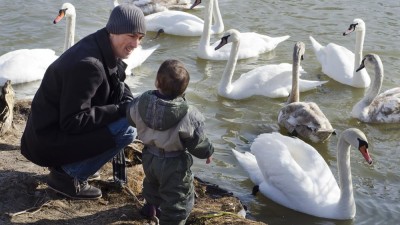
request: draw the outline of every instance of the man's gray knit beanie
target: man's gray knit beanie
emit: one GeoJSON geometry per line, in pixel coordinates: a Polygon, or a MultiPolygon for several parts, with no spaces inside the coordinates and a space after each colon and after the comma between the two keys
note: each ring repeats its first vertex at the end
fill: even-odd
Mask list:
{"type": "Polygon", "coordinates": [[[113,9],[109,18],[106,28],[109,33],[116,34],[124,34],[128,33],[133,34],[139,33],[144,34],[146,33],[146,29],[145,18],[142,10],[137,7],[133,4],[121,4],[113,9]]]}

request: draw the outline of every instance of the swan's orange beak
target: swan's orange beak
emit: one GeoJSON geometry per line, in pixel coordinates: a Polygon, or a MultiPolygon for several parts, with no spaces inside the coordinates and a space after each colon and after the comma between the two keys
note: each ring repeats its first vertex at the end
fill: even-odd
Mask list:
{"type": "Polygon", "coordinates": [[[59,12],[58,16],[54,19],[53,24],[55,24],[59,22],[62,18],[64,18],[67,9],[60,9],[59,12]]]}
{"type": "Polygon", "coordinates": [[[369,164],[372,164],[373,161],[368,152],[368,148],[364,145],[360,147],[359,150],[365,159],[369,164]]]}

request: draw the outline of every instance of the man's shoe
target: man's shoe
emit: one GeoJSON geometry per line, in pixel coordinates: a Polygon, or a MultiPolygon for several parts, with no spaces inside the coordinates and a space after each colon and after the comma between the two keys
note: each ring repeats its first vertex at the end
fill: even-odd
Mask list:
{"type": "Polygon", "coordinates": [[[101,176],[99,171],[98,171],[92,175],[88,177],[88,181],[101,180],[101,176]]]}
{"type": "Polygon", "coordinates": [[[59,193],[70,198],[75,199],[81,199],[86,200],[93,199],[97,199],[101,198],[102,194],[100,189],[93,186],[89,185],[87,181],[79,181],[73,178],[67,174],[60,168],[52,168],[48,177],[47,183],[50,188],[59,193]]]}

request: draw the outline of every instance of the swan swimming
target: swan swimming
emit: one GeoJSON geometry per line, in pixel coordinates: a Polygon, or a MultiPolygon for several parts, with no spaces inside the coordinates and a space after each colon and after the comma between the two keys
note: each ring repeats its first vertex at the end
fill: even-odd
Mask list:
{"type": "MultiPolygon", "coordinates": [[[[54,50],[50,49],[20,49],[18,50],[12,51],[0,56],[0,85],[2,85],[8,80],[10,80],[12,84],[26,83],[42,79],[46,70],[50,64],[58,58],[54,50]]],[[[69,3],[64,3],[61,8],[58,15],[54,21],[55,24],[65,16],[67,20],[66,35],[65,34],[64,51],[74,44],[74,35],[76,15],[75,7],[69,3]]]]}
{"type": "Polygon", "coordinates": [[[351,113],[352,117],[359,119],[363,122],[372,123],[396,123],[400,122],[400,88],[396,87],[379,94],[382,85],[384,74],[382,62],[379,56],[375,54],[367,54],[362,61],[360,67],[356,70],[359,71],[370,66],[374,68],[374,75],[372,78],[372,85],[368,89],[365,95],[359,102],[354,105],[351,113]]]}
{"type": "Polygon", "coordinates": [[[75,7],[70,3],[64,3],[59,11],[59,12],[58,16],[54,19],[53,23],[56,24],[60,21],[65,17],[67,22],[66,23],[66,28],[64,46],[64,51],[65,51],[71,47],[74,43],[75,32],[76,18],[76,14],[75,7]]]}
{"type": "MultiPolygon", "coordinates": [[[[291,89],[292,65],[288,63],[284,63],[273,65],[267,65],[259,67],[241,75],[238,79],[232,82],[232,80],[238,57],[238,51],[241,40],[240,32],[234,29],[227,30],[221,39],[221,40],[219,45],[214,49],[217,51],[223,46],[228,43],[232,43],[231,48],[230,56],[227,62],[218,87],[218,94],[224,97],[237,100],[247,98],[256,95],[266,96],[271,98],[286,97],[288,96],[291,89]]],[[[328,81],[312,81],[299,79],[300,91],[307,91],[312,89],[327,82],[328,81]]],[[[303,72],[303,69],[299,69],[303,72]]]]}
{"type": "MultiPolygon", "coordinates": [[[[162,32],[167,34],[181,36],[201,36],[203,32],[204,22],[201,18],[186,12],[173,10],[169,10],[150,14],[145,17],[146,23],[147,31],[156,32],[162,32]]],[[[221,15],[213,17],[216,19],[215,24],[210,27],[212,34],[217,34],[223,32],[224,26],[221,15]]],[[[206,9],[206,14],[211,13],[212,8],[210,9],[206,9]]],[[[192,8],[197,4],[197,0],[191,7],[192,8]]]]}
{"type": "Polygon", "coordinates": [[[339,138],[337,146],[337,158],[338,182],[325,161],[315,148],[300,139],[285,136],[277,132],[261,134],[256,138],[251,146],[251,152],[241,153],[233,149],[232,150],[239,163],[249,175],[250,179],[256,185],[253,191],[259,190],[262,194],[274,201],[286,207],[300,212],[318,217],[341,220],[345,220],[354,218],[356,213],[356,207],[353,192],[352,178],[350,164],[350,152],[351,146],[359,150],[368,164],[372,164],[372,160],[368,152],[368,144],[367,139],[364,133],[358,129],[354,128],[349,128],[342,132],[339,138]]]}
{"type": "Polygon", "coordinates": [[[361,63],[364,39],[365,37],[365,24],[362,19],[356,18],[353,22],[343,34],[344,36],[349,34],[354,31],[356,32],[356,36],[355,49],[354,53],[342,46],[330,42],[327,46],[323,46],[319,43],[311,36],[309,37],[313,47],[313,49],[318,60],[322,67],[322,72],[333,79],[343,84],[358,88],[367,88],[370,84],[370,78],[368,74],[365,70],[357,72],[356,70],[361,63]]]}
{"type": "MultiPolygon", "coordinates": [[[[208,60],[228,60],[230,53],[230,44],[223,48],[218,51],[214,51],[215,47],[220,43],[218,41],[210,45],[210,35],[216,33],[212,31],[211,24],[213,17],[216,21],[216,24],[220,23],[223,27],[222,17],[220,12],[218,0],[208,0],[208,5],[206,6],[206,10],[204,20],[204,26],[197,51],[197,57],[208,60]]],[[[271,37],[253,32],[244,32],[240,33],[241,43],[239,50],[238,59],[243,59],[247,58],[256,57],[260,54],[274,50],[280,43],[286,40],[291,36],[287,35],[278,37],[271,37]]],[[[196,0],[191,7],[195,7],[202,2],[200,0],[196,0]]]]}
{"type": "Polygon", "coordinates": [[[312,102],[299,102],[299,67],[305,51],[305,44],[302,42],[297,42],[294,47],[292,77],[292,89],[286,105],[279,111],[278,120],[278,124],[288,130],[291,135],[298,136],[308,139],[314,142],[322,142],[328,139],[335,131],[329,121],[316,103],[312,102]]]}
{"type": "Polygon", "coordinates": [[[134,4],[142,10],[145,15],[153,14],[154,13],[169,10],[186,10],[190,9],[191,5],[192,5],[190,0],[125,0],[125,2],[129,2],[134,4]]]}

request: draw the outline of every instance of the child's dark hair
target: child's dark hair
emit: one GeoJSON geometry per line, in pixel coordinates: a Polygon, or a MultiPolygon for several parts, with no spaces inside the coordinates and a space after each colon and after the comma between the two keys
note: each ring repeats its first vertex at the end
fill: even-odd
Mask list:
{"type": "Polygon", "coordinates": [[[158,70],[156,79],[157,81],[157,86],[161,91],[165,95],[175,98],[183,94],[187,88],[190,78],[189,72],[186,69],[184,65],[180,60],[170,59],[163,62],[158,70]]]}

